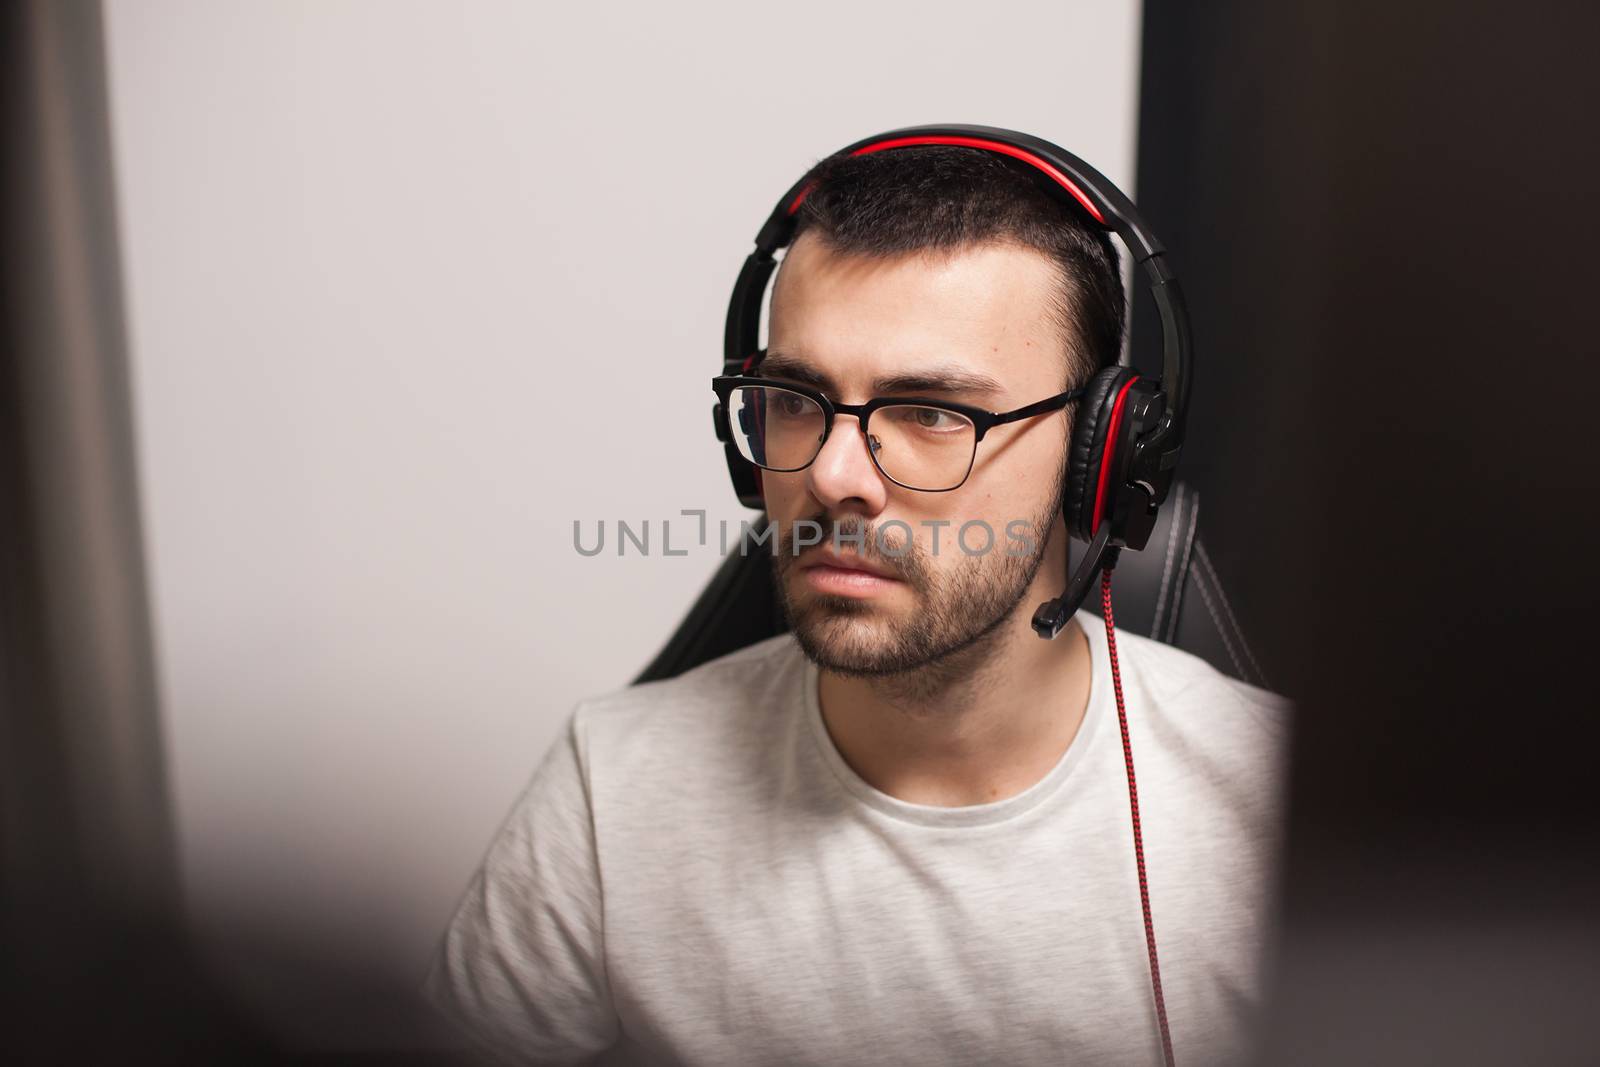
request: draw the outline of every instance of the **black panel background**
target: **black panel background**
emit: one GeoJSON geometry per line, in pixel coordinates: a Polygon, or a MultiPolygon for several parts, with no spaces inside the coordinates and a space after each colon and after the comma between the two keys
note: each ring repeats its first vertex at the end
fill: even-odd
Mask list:
{"type": "MultiPolygon", "coordinates": [[[[1270,1063],[1594,1063],[1589,1010],[1600,983],[1592,648],[1596,630],[1595,307],[1597,30],[1593,4],[1146,2],[1137,199],[1188,288],[1199,356],[1191,444],[1181,473],[1201,489],[1209,548],[1272,680],[1299,700],[1281,947],[1272,987],[1270,1063]]],[[[1147,307],[1136,310],[1135,361],[1155,370],[1157,337],[1147,307]]]]}

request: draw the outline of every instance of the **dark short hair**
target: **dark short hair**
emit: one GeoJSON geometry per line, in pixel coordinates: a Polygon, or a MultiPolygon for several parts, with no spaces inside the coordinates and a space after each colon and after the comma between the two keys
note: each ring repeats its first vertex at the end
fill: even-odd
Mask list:
{"type": "Polygon", "coordinates": [[[930,249],[952,250],[1007,239],[1048,256],[1056,265],[1061,285],[1053,315],[1069,345],[1065,354],[1067,388],[1085,383],[1098,368],[1115,363],[1120,355],[1126,315],[1118,254],[1108,235],[1082,212],[1045,186],[1051,180],[1026,163],[985,150],[951,146],[921,146],[824,159],[809,171],[810,190],[797,215],[795,238],[811,230],[834,252],[887,258],[930,249]]]}

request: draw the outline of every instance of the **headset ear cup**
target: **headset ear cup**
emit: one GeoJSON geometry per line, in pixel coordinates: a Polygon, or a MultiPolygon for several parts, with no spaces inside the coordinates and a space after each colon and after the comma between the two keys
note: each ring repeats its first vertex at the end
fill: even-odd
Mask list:
{"type": "MultiPolygon", "coordinates": [[[[719,403],[717,413],[719,437],[724,441],[727,465],[736,496],[745,507],[761,510],[765,509],[762,472],[760,467],[743,457],[734,439],[734,434],[750,432],[752,418],[759,419],[760,415],[747,407],[734,412],[724,410],[719,403]]],[[[765,356],[765,349],[754,351],[744,359],[740,373],[745,374],[765,356]]]]}
{"type": "Polygon", "coordinates": [[[1084,395],[1080,400],[1070,448],[1063,511],[1068,533],[1086,542],[1092,540],[1093,531],[1087,528],[1092,521],[1093,501],[1106,448],[1106,434],[1117,397],[1126,383],[1138,375],[1128,367],[1114,366],[1101,369],[1091,380],[1084,395]]]}
{"type": "Polygon", "coordinates": [[[761,478],[761,470],[740,455],[733,444],[729,443],[725,447],[727,466],[736,495],[743,506],[759,510],[765,507],[761,478]]]}

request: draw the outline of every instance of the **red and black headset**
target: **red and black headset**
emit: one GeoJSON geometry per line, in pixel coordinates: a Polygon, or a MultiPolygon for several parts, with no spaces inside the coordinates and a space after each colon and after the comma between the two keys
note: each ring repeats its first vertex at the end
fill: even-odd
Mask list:
{"type": "MultiPolygon", "coordinates": [[[[1141,220],[1132,202],[1110,181],[1075,156],[1046,141],[1020,132],[975,125],[938,125],[899,129],[858,141],[836,154],[859,155],[914,146],[945,145],[991,151],[1025,162],[1043,173],[1060,198],[1122,241],[1145,277],[1163,328],[1163,374],[1157,381],[1138,375],[1122,353],[1095,374],[1079,403],[1069,458],[1063,508],[1068,534],[1090,545],[1062,596],[1039,606],[1032,623],[1042,637],[1053,638],[1085,599],[1096,575],[1114,566],[1120,548],[1143,549],[1172,484],[1183,442],[1192,364],[1189,323],[1179,283],[1166,263],[1163,247],[1141,220]]],[[[735,283],[726,320],[723,375],[751,373],[766,355],[758,346],[762,306],[768,282],[776,266],[775,254],[793,239],[799,207],[810,190],[804,177],[784,195],[763,225],[735,283]]],[[[735,491],[745,507],[764,509],[759,469],[738,452],[719,401],[713,415],[735,491]]]]}
{"type": "MultiPolygon", "coordinates": [[[[1070,448],[1062,510],[1069,535],[1089,545],[1061,596],[1038,606],[1031,625],[1042,638],[1053,639],[1086,598],[1097,573],[1101,576],[1103,608],[1128,779],[1134,843],[1155,1004],[1166,1063],[1175,1063],[1162,991],[1140,829],[1136,784],[1116,652],[1109,580],[1121,548],[1143,549],[1172,484],[1183,443],[1192,369],[1191,336],[1180,284],[1165,261],[1165,249],[1140,218],[1132,202],[1115,185],[1076,156],[1051,143],[1023,133],[985,126],[953,124],[902,128],[860,140],[835,155],[860,155],[917,146],[956,146],[997,153],[1029,164],[1050,180],[1043,184],[1063,201],[1121,240],[1145,278],[1162,327],[1162,377],[1154,380],[1136,374],[1124,352],[1095,373],[1081,399],[1070,448]]],[[[764,223],[734,285],[726,322],[722,375],[750,374],[766,355],[759,345],[761,311],[777,253],[794,239],[798,210],[811,189],[807,176],[788,190],[764,223]]],[[[764,509],[759,468],[739,454],[720,400],[712,413],[736,493],[743,505],[764,509]]]]}

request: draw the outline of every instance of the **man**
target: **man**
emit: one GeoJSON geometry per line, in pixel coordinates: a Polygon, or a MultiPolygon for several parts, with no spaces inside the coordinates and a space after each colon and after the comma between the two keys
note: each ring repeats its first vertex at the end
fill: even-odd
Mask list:
{"type": "MultiPolygon", "coordinates": [[[[992,427],[954,468],[943,461],[964,424],[941,408],[886,408],[818,430],[816,393],[839,405],[910,395],[1008,413],[1079,385],[1120,350],[1125,310],[1115,254],[1106,238],[1041,189],[1026,165],[968,148],[929,146],[820,163],[774,287],[764,379],[795,387],[759,394],[762,493],[776,529],[775,582],[793,631],[668,679],[581,703],[518,802],[455,917],[429,984],[436,999],[504,1058],[531,1063],[833,1064],[1160,1063],[1161,1057],[1104,624],[1080,613],[1055,641],[1041,641],[1029,624],[1033,608],[1066,584],[1062,496],[1073,405],[992,427]],[[957,547],[958,528],[978,520],[997,535],[989,552],[957,547]]],[[[1287,705],[1179,650],[1119,632],[1121,676],[1138,762],[1145,849],[1172,1039],[1182,1062],[1229,1062],[1244,1054],[1266,928],[1287,705]]]]}

